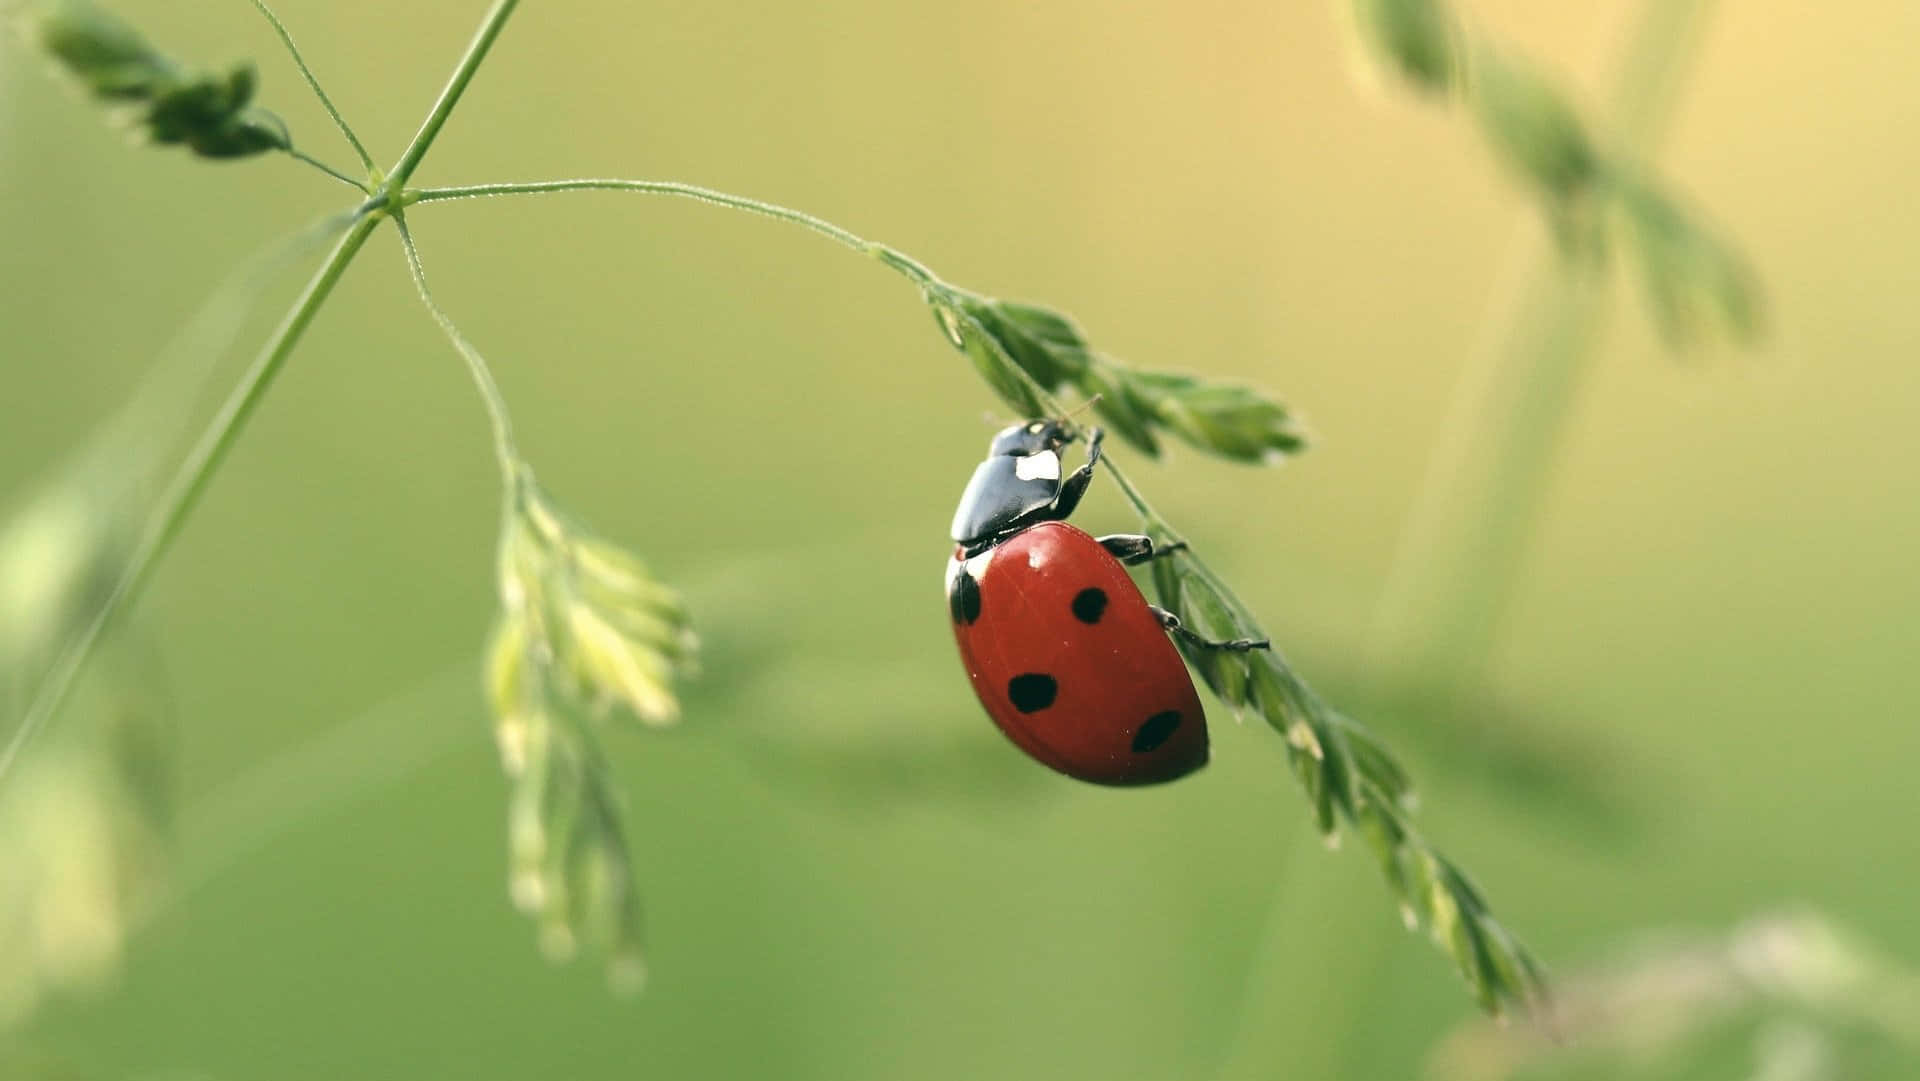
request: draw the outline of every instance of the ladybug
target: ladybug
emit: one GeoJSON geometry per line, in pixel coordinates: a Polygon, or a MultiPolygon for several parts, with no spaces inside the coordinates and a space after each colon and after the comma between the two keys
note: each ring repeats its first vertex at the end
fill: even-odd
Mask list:
{"type": "Polygon", "coordinates": [[[1063,480],[1060,450],[1077,437],[1063,421],[1033,420],[997,432],[961,497],[950,532],[956,544],[945,575],[948,606],[961,658],[976,693],[993,721],[1012,742],[1044,765],[1069,776],[1101,785],[1132,786],[1175,781],[1207,764],[1209,741],[1199,696],[1168,631],[1200,647],[1241,651],[1269,646],[1261,640],[1208,641],[1183,625],[1174,614],[1147,602],[1125,568],[1169,555],[1184,544],[1157,545],[1146,535],[1118,534],[1096,538],[1064,521],[1077,507],[1100,459],[1102,431],[1088,430],[1086,462],[1063,480]]]}

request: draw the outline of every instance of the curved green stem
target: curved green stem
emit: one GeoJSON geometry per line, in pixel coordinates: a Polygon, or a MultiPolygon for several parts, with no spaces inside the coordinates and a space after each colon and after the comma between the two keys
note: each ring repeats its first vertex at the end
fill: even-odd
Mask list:
{"type": "Polygon", "coordinates": [[[363,214],[335,246],[180,467],[160,502],[161,508],[139,541],[124,570],[94,615],[56,660],[22,720],[0,753],[0,778],[4,778],[25,746],[59,709],[99,637],[122,615],[128,602],[140,592],[158,561],[172,543],[246,423],[355,254],[380,221],[379,215],[363,214]]]}
{"type": "Polygon", "coordinates": [[[521,470],[521,459],[514,441],[508,407],[486,360],[434,298],[409,227],[403,216],[396,214],[395,221],[410,273],[422,302],[465,362],[485,404],[491,425],[495,449],[504,479],[511,490],[521,470]]]}
{"type": "MultiPolygon", "coordinates": [[[[348,141],[368,172],[372,173],[375,167],[369,153],[333,102],[309,67],[287,28],[274,11],[262,0],[251,0],[254,6],[267,20],[284,45],[301,74],[329,116],[348,141]]],[[[347,180],[357,187],[365,188],[357,181],[347,180]]]]}
{"type": "Polygon", "coordinates": [[[673,196],[795,224],[826,237],[854,251],[876,258],[922,287],[942,284],[938,276],[918,261],[886,245],[867,240],[838,225],[802,211],[730,193],[679,182],[601,178],[583,178],[552,181],[490,184],[410,190],[402,200],[407,204],[516,195],[587,191],[622,191],[673,196]]]}

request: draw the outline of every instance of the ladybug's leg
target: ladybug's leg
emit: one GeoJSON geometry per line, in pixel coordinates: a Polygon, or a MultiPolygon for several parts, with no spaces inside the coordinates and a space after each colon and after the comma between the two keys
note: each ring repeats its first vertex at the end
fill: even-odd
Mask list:
{"type": "Polygon", "coordinates": [[[1043,511],[1040,520],[1062,521],[1069,517],[1091,483],[1095,468],[1100,459],[1103,431],[1097,427],[1089,430],[1087,438],[1087,460],[1062,482],[1059,492],[1052,505],[1043,511]]]}
{"type": "Polygon", "coordinates": [[[1166,629],[1198,647],[1236,652],[1245,652],[1255,649],[1271,649],[1270,640],[1237,639],[1227,640],[1213,640],[1205,638],[1183,624],[1175,614],[1156,605],[1147,605],[1166,629]]]}
{"type": "Polygon", "coordinates": [[[1133,566],[1168,556],[1187,547],[1186,541],[1179,541],[1156,546],[1149,536],[1134,534],[1116,534],[1097,538],[1098,543],[1123,564],[1133,566]]]}

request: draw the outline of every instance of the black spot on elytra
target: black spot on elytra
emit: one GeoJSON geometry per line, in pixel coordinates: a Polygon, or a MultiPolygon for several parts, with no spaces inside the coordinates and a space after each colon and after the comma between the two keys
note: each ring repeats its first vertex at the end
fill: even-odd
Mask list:
{"type": "Polygon", "coordinates": [[[1148,718],[1140,727],[1133,738],[1131,749],[1138,754],[1153,751],[1165,743],[1178,728],[1182,720],[1182,715],[1177,711],[1164,711],[1148,718]]]}
{"type": "Polygon", "coordinates": [[[1078,592],[1071,603],[1071,609],[1076,618],[1085,624],[1096,624],[1101,618],[1108,603],[1108,599],[1104,591],[1096,587],[1090,587],[1078,592]]]}
{"type": "Polygon", "coordinates": [[[1047,708],[1053,704],[1057,693],[1057,684],[1054,678],[1042,673],[1029,673],[1017,676],[1010,680],[1008,686],[1008,696],[1014,707],[1022,713],[1033,713],[1047,708]]]}
{"type": "Polygon", "coordinates": [[[982,598],[978,580],[963,568],[956,578],[949,592],[950,608],[953,620],[959,624],[972,625],[981,614],[982,598]]]}

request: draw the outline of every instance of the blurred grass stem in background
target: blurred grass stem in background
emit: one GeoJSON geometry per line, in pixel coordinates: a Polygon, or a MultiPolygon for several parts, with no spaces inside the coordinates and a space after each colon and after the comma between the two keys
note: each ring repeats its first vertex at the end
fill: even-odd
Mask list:
{"type": "MultiPolygon", "coordinates": [[[[1444,704],[1456,706],[1479,689],[1533,537],[1566,428],[1589,366],[1603,342],[1604,284],[1593,260],[1553,249],[1532,217],[1518,226],[1483,344],[1459,381],[1382,597],[1369,650],[1372,670],[1397,674],[1407,685],[1437,691],[1444,704]]],[[[1677,104],[1681,86],[1712,12],[1713,0],[1651,0],[1643,6],[1615,78],[1609,127],[1620,151],[1638,156],[1654,153],[1677,104]]]]}
{"type": "Polygon", "coordinates": [[[57,712],[102,634],[111,627],[146,583],[158,563],[180,531],[249,418],[351,260],[379,222],[377,216],[362,215],[343,236],[182,463],[113,588],[59,656],[0,755],[0,780],[4,780],[30,740],[57,712]]]}
{"type": "MultiPolygon", "coordinates": [[[[1593,263],[1555,248],[1534,214],[1519,223],[1487,327],[1487,343],[1477,350],[1457,386],[1410,520],[1404,528],[1370,642],[1370,669],[1428,696],[1421,704],[1438,717],[1462,706],[1479,690],[1544,500],[1558,446],[1587,368],[1601,343],[1604,284],[1593,263]]],[[[1711,13],[1712,0],[1647,0],[1618,66],[1612,128],[1626,153],[1652,152],[1676,106],[1682,81],[1711,13]]],[[[1231,1044],[1220,1061],[1225,1071],[1280,1060],[1281,1049],[1259,1046],[1254,1019],[1287,996],[1277,965],[1252,961],[1231,1044]]],[[[1260,942],[1276,941],[1275,925],[1296,906],[1283,880],[1278,881],[1260,942]]],[[[1350,935],[1356,967],[1388,943],[1380,936],[1350,935]]],[[[1361,1031],[1348,1016],[1329,1020],[1340,1031],[1361,1031]]],[[[1362,1004],[1348,997],[1338,1009],[1349,1014],[1362,1004]]],[[[1327,920],[1345,920],[1345,912],[1321,914],[1327,920]]]]}

